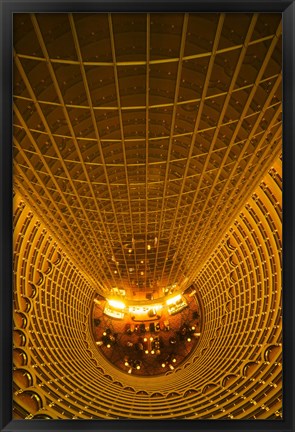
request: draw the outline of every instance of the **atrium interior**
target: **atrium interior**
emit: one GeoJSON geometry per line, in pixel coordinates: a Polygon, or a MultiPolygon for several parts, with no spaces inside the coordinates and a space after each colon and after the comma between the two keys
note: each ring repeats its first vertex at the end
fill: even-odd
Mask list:
{"type": "Polygon", "coordinates": [[[14,18],[13,133],[14,247],[13,406],[14,419],[203,419],[282,419],[282,15],[278,13],[122,13],[36,13],[15,13],[14,18]]]}

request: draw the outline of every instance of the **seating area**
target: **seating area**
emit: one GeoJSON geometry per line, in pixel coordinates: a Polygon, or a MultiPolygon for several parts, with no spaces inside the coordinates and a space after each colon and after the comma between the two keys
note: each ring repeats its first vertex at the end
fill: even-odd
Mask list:
{"type": "Polygon", "coordinates": [[[196,296],[185,295],[180,302],[187,307],[186,313],[171,313],[171,305],[164,306],[161,310],[161,315],[150,317],[143,310],[145,320],[134,320],[133,307],[128,308],[130,312],[124,314],[123,322],[105,314],[107,302],[102,298],[93,304],[93,333],[96,345],[102,354],[116,367],[129,374],[144,376],[154,376],[165,373],[180,365],[198,344],[201,333],[200,306],[196,296]]]}

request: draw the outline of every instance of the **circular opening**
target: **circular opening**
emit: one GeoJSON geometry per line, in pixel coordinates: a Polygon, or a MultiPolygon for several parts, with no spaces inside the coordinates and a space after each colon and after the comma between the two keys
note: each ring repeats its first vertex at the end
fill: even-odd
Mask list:
{"type": "Polygon", "coordinates": [[[199,342],[201,334],[201,327],[202,321],[200,304],[193,288],[189,288],[187,292],[173,297],[156,306],[148,302],[144,305],[124,305],[123,301],[108,300],[100,297],[94,299],[92,328],[95,342],[98,350],[111,364],[126,373],[141,376],[154,376],[172,371],[184,362],[190,353],[195,349],[199,342]]]}

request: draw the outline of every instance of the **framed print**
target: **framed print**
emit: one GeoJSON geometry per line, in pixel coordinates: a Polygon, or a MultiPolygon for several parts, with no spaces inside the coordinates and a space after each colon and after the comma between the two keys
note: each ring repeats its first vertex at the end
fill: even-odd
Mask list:
{"type": "Polygon", "coordinates": [[[1,90],[2,135],[1,158],[1,431],[34,430],[162,431],[245,430],[294,431],[293,307],[294,261],[294,126],[294,2],[165,2],[145,4],[141,2],[1,2],[2,45],[1,90]]]}

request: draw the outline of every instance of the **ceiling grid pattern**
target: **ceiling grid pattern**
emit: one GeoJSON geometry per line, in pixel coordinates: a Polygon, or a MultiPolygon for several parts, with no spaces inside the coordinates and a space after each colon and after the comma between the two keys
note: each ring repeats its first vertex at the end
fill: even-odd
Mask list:
{"type": "Polygon", "coordinates": [[[198,346],[174,371],[168,371],[164,376],[150,377],[130,376],[112,365],[98,350],[89,331],[89,311],[96,295],[95,290],[63,250],[53,235],[44,227],[17,193],[15,197],[15,260],[14,337],[14,411],[17,418],[67,418],[86,419],[114,418],[201,419],[280,419],[282,415],[282,353],[281,278],[282,241],[281,218],[281,162],[279,158],[263,179],[200,271],[194,286],[203,299],[203,333],[198,346]]]}
{"type": "Polygon", "coordinates": [[[159,294],[164,286],[176,284],[182,288],[189,286],[202,262],[210,254],[212,239],[221,238],[231,218],[243,204],[244,194],[238,192],[253,188],[257,179],[255,170],[264,173],[273,157],[280,151],[281,91],[280,51],[281,23],[277,16],[270,20],[271,33],[257,14],[244,14],[240,28],[229,32],[229,24],[235,27],[232,15],[206,14],[202,16],[190,14],[123,16],[102,14],[91,16],[61,14],[58,18],[38,14],[22,17],[30,33],[30,43],[21,33],[15,37],[15,100],[16,180],[27,177],[38,193],[42,190],[47,209],[41,210],[40,216],[49,212],[64,242],[75,260],[84,254],[85,272],[97,280],[98,290],[105,292],[114,286],[125,289],[130,297],[135,290],[153,290],[159,294]],[[43,187],[28,164],[28,157],[33,162],[43,187]],[[53,43],[52,31],[60,38],[60,43],[53,43]],[[195,30],[201,27],[205,36],[198,36],[195,30]],[[230,204],[225,211],[225,201],[230,204]],[[266,146],[265,136],[270,143],[266,146]]]}
{"type": "MultiPolygon", "coordinates": [[[[14,412],[15,418],[108,419],[282,419],[282,323],[281,317],[282,187],[282,26],[280,14],[207,14],[104,14],[37,14],[14,15],[14,228],[14,412]],[[95,300],[112,296],[116,286],[118,299],[128,304],[166,304],[172,295],[194,290],[202,313],[200,338],[190,353],[171,370],[165,369],[156,377],[131,374],[113,364],[103,355],[91,330],[95,300]]],[[[181,317],[193,315],[189,306],[181,317]]]]}

